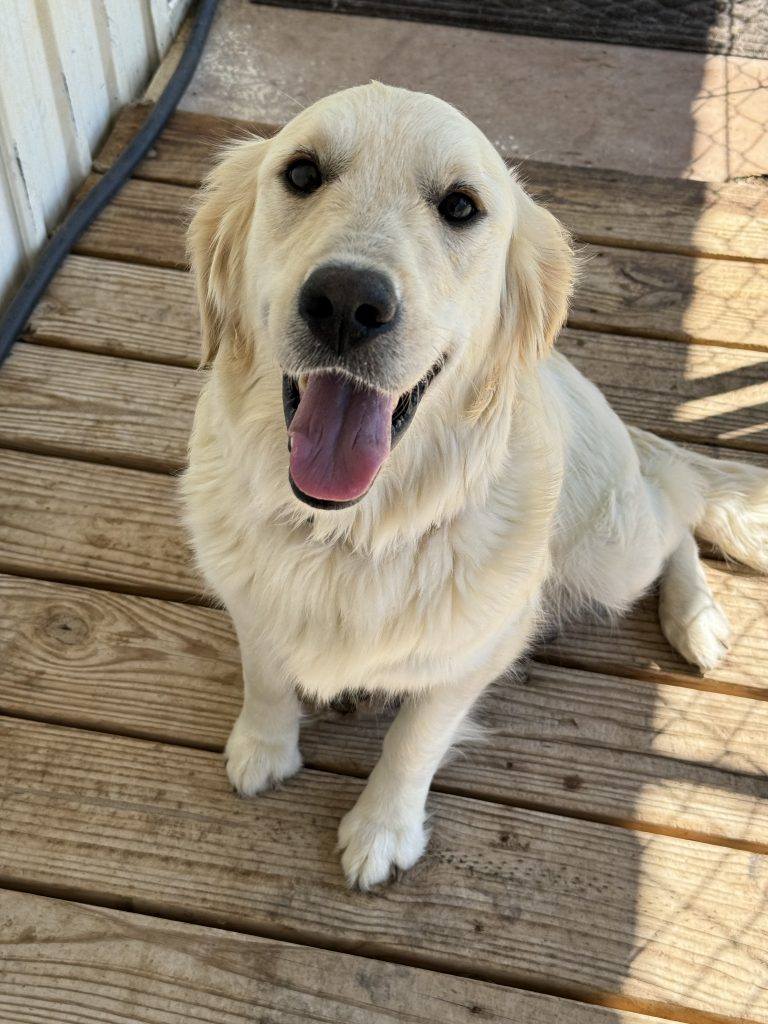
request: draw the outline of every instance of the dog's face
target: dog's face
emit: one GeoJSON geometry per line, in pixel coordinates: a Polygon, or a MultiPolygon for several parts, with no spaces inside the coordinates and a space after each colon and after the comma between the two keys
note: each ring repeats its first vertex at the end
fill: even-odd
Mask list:
{"type": "MultiPolygon", "coordinates": [[[[284,410],[290,443],[290,479],[296,495],[319,508],[342,508],[364,497],[393,446],[422,412],[418,407],[450,374],[461,374],[477,389],[477,376],[500,360],[491,348],[503,324],[517,338],[519,355],[530,357],[548,344],[563,316],[570,280],[569,248],[552,217],[532,205],[483,134],[451,107],[434,98],[373,84],[328,97],[303,112],[272,139],[239,145],[212,175],[210,190],[192,225],[191,246],[210,349],[215,350],[229,326],[246,339],[258,339],[260,358],[272,361],[283,375],[284,410]]],[[[511,336],[506,361],[516,357],[511,336]]]]}

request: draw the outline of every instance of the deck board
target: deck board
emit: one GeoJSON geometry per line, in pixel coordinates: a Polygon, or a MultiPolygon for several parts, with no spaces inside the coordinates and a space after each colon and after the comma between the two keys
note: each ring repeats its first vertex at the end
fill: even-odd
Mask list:
{"type": "Polygon", "coordinates": [[[140,1020],[142,1024],[177,1024],[181,1021],[223,1024],[307,1024],[336,1021],[345,1024],[475,1024],[479,1021],[499,1024],[662,1024],[662,1020],[395,964],[262,939],[256,937],[20,893],[0,890],[0,1019],[25,1024],[56,1020],[57,1024],[80,1024],[85,1020],[116,1024],[140,1020]]]}
{"type": "Polygon", "coordinates": [[[766,1024],[768,1020],[768,975],[764,969],[768,917],[755,912],[768,898],[768,857],[438,793],[430,798],[434,837],[426,857],[397,885],[374,896],[348,891],[333,853],[338,818],[353,803],[362,783],[329,773],[306,771],[280,790],[249,802],[230,793],[216,754],[6,719],[0,725],[7,777],[0,859],[15,885],[49,886],[78,898],[119,899],[128,891],[135,909],[248,930],[278,929],[281,938],[465,973],[479,973],[514,985],[524,976],[541,985],[566,984],[575,996],[593,1000],[620,987],[627,1010],[641,1005],[652,1013],[672,1006],[766,1024]]]}
{"type": "MultiPolygon", "coordinates": [[[[768,1023],[768,761],[768,580],[712,560],[705,571],[734,628],[733,648],[723,666],[704,677],[672,652],[660,634],[653,595],[618,625],[582,621],[536,651],[523,672],[492,687],[479,712],[487,736],[440,769],[431,798],[433,837],[426,859],[398,885],[371,896],[346,892],[334,849],[336,826],[375,759],[390,713],[365,702],[350,716],[309,708],[301,737],[307,768],[278,792],[251,803],[231,796],[219,755],[239,700],[241,668],[227,614],[207,605],[179,524],[176,488],[197,388],[198,323],[182,238],[196,187],[220,142],[248,130],[245,124],[179,113],[131,181],[66,261],[0,376],[0,714],[1,883],[18,892],[0,892],[0,1015],[22,1020],[121,1020],[122,1007],[152,1024],[175,1020],[362,1021],[523,1021],[532,1024],[768,1023]]],[[[761,181],[707,185],[532,163],[521,167],[528,184],[573,230],[586,257],[570,323],[558,343],[629,421],[712,454],[768,465],[768,185],[761,181]]],[[[107,167],[144,112],[123,114],[94,171],[107,167]]]]}
{"type": "MultiPolygon", "coordinates": [[[[0,571],[74,583],[96,583],[129,593],[198,599],[201,588],[179,522],[175,480],[159,474],[0,450],[0,471],[7,486],[0,497],[0,571]]],[[[701,680],[700,674],[671,651],[659,632],[652,599],[641,603],[619,627],[595,622],[581,624],[552,646],[553,656],[582,667],[651,674],[657,669],[681,682],[701,680]]],[[[766,694],[768,685],[763,659],[768,582],[749,573],[721,572],[714,565],[710,572],[714,593],[734,618],[734,648],[722,666],[705,676],[705,681],[733,692],[766,694]]]]}
{"type": "Polygon", "coordinates": [[[168,364],[195,367],[199,361],[200,345],[200,328],[192,281],[188,273],[135,264],[71,255],[66,260],[33,313],[25,333],[29,340],[75,349],[168,364]]]}
{"type": "Polygon", "coordinates": [[[186,598],[198,596],[201,587],[180,529],[174,480],[163,475],[0,450],[0,476],[4,482],[0,495],[0,571],[77,582],[90,582],[122,589],[186,598]]]}
{"type": "Polygon", "coordinates": [[[768,649],[768,580],[743,567],[710,561],[704,568],[714,595],[726,612],[732,625],[731,650],[721,665],[702,676],[698,670],[684,663],[663,637],[658,622],[656,596],[650,596],[640,601],[619,624],[592,619],[569,627],[547,647],[547,657],[560,663],[598,671],[637,675],[642,678],[660,678],[735,694],[746,693],[768,698],[768,673],[762,664],[768,649]]]}
{"type": "Polygon", "coordinates": [[[685,342],[697,342],[748,347],[763,351],[768,348],[768,265],[700,257],[693,260],[679,255],[590,246],[582,250],[586,262],[580,274],[579,285],[569,316],[569,324],[576,327],[641,334],[685,342]]]}
{"type": "Polygon", "coordinates": [[[184,465],[200,379],[191,369],[113,358],[19,343],[11,354],[0,378],[0,445],[133,467],[166,471],[179,469],[184,465]]]}

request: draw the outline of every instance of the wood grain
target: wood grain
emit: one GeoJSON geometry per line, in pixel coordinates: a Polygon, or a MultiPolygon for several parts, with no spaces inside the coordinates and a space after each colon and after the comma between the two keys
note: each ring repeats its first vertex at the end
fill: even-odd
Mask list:
{"type": "Polygon", "coordinates": [[[753,260],[768,260],[768,183],[756,179],[718,183],[656,178],[597,168],[573,167],[523,160],[519,165],[521,178],[532,193],[563,221],[576,238],[588,242],[696,256],[714,256],[753,260]]]}
{"type": "Polygon", "coordinates": [[[271,936],[482,976],[514,985],[525,977],[531,987],[566,987],[570,995],[676,1017],[700,1011],[763,1024],[768,1020],[768,977],[763,960],[768,943],[768,859],[754,854],[444,795],[431,798],[433,832],[429,853],[399,884],[371,895],[348,892],[334,850],[337,821],[361,789],[358,781],[306,770],[281,790],[248,802],[231,795],[216,754],[11,720],[1,725],[3,829],[0,835],[0,862],[15,888],[45,887],[73,897],[123,901],[129,892],[133,908],[207,924],[214,922],[271,936]]]}
{"type": "MultiPolygon", "coordinates": [[[[261,122],[196,114],[177,110],[171,117],[148,155],[133,173],[135,177],[153,181],[197,187],[216,162],[219,153],[228,143],[255,135],[266,138],[278,131],[278,126],[261,122]]],[[[101,151],[94,160],[94,170],[101,172],[108,170],[124,150],[146,117],[147,107],[139,104],[122,111],[101,151]]]]}
{"type": "Polygon", "coordinates": [[[192,370],[18,343],[0,372],[0,445],[144,469],[175,470],[183,468],[201,378],[192,370]]]}
{"type": "Polygon", "coordinates": [[[228,614],[219,610],[11,576],[0,576],[0,707],[7,712],[221,750],[239,706],[241,686],[240,658],[228,614]]]}
{"type": "MultiPolygon", "coordinates": [[[[758,180],[711,183],[655,178],[596,168],[570,167],[533,161],[514,162],[527,188],[559,217],[577,237],[585,241],[696,255],[726,256],[749,260],[768,260],[768,185],[758,180]]],[[[176,111],[150,155],[138,168],[135,176],[150,180],[196,187],[211,168],[223,143],[252,131],[260,135],[271,135],[276,126],[176,111]]],[[[143,111],[129,108],[122,114],[95,165],[99,171],[108,169],[146,116],[143,111]]]]}
{"type": "MultiPolygon", "coordinates": [[[[768,720],[768,581],[712,562],[706,571],[735,628],[734,648],[724,666],[704,678],[667,648],[649,598],[618,628],[582,623],[538,652],[526,671],[493,687],[482,704],[487,737],[440,770],[431,800],[433,835],[428,855],[401,884],[370,897],[346,891],[334,851],[336,825],[375,760],[389,716],[364,703],[354,715],[311,713],[301,735],[308,768],[279,791],[249,803],[230,794],[219,753],[239,702],[239,657],[226,613],[198,605],[200,588],[180,527],[175,481],[161,473],[181,467],[197,388],[198,321],[183,246],[194,190],[221,141],[249,130],[245,124],[178,113],[134,178],[81,241],[32,317],[27,336],[0,373],[0,445],[0,475],[0,676],[0,738],[0,878],[11,888],[45,891],[189,921],[185,925],[0,890],[0,1017],[26,1022],[141,1019],[156,1024],[182,1019],[346,1022],[512,1020],[535,1024],[661,1024],[643,1013],[694,1024],[768,1024],[768,760],[765,743],[768,720]],[[263,939],[211,930],[211,923],[270,937],[263,939]],[[488,983],[558,992],[561,999],[488,983]],[[434,971],[470,973],[487,981],[470,981],[434,971]]],[[[602,389],[623,417],[664,435],[766,463],[768,391],[768,247],[768,187],[763,181],[713,186],[530,163],[521,168],[529,185],[589,247],[570,323],[559,345],[602,389]]],[[[144,112],[123,114],[96,168],[109,166],[144,112]]]]}
{"type": "Polygon", "coordinates": [[[724,445],[764,452],[768,443],[768,356],[761,352],[693,344],[678,346],[663,341],[566,329],[560,335],[557,346],[599,388],[622,419],[675,440],[724,445]]]}
{"type": "Polygon", "coordinates": [[[325,1020],[351,1024],[474,1024],[478,1021],[500,1024],[660,1024],[661,1020],[458,977],[250,936],[0,889],[0,1019],[21,1024],[40,1024],[43,1020],[69,1024],[90,1020],[111,1024],[140,1021],[144,1024],[176,1024],[180,1021],[210,1021],[219,1024],[308,1024],[325,1020]]]}
{"type": "Polygon", "coordinates": [[[170,477],[118,468],[0,450],[0,476],[4,482],[0,494],[0,571],[60,580],[99,584],[123,590],[181,598],[197,596],[201,589],[181,533],[175,482],[170,477]]]}
{"type": "Polygon", "coordinates": [[[51,343],[74,349],[191,367],[198,365],[200,349],[200,327],[192,281],[187,273],[153,267],[71,255],[66,260],[33,313],[25,334],[27,340],[51,343]]]}
{"type": "MultiPolygon", "coordinates": [[[[525,674],[498,682],[480,704],[485,733],[481,744],[467,747],[437,775],[437,788],[513,804],[544,808],[768,851],[768,753],[768,702],[701,692],[676,686],[650,684],[533,663],[525,674]]],[[[239,709],[241,694],[239,655],[227,614],[220,611],[0,575],[0,710],[19,715],[220,751],[239,709]]],[[[358,776],[368,775],[393,714],[363,702],[354,714],[340,715],[328,709],[311,709],[302,732],[302,752],[311,767],[358,776]]]]}
{"type": "MultiPolygon", "coordinates": [[[[193,211],[194,190],[180,186],[130,179],[83,235],[74,248],[74,253],[118,259],[134,263],[186,270],[185,233],[193,211]]],[[[98,178],[92,174],[83,189],[91,187],[98,178]]]]}
{"type": "MultiPolygon", "coordinates": [[[[463,745],[439,772],[434,783],[436,789],[512,805],[545,810],[768,853],[768,785],[764,739],[768,717],[767,702],[693,691],[674,686],[634,682],[603,675],[549,667],[533,662],[523,678],[499,680],[483,698],[476,716],[485,728],[480,743],[463,745]]],[[[302,748],[308,765],[359,776],[367,774],[374,764],[392,714],[363,704],[355,713],[333,717],[329,712],[319,715],[302,730],[302,748]]]]}
{"type": "Polygon", "coordinates": [[[569,313],[569,326],[597,330],[615,331],[686,342],[702,342],[768,351],[768,265],[735,261],[726,261],[588,245],[582,252],[585,258],[569,313]]]}

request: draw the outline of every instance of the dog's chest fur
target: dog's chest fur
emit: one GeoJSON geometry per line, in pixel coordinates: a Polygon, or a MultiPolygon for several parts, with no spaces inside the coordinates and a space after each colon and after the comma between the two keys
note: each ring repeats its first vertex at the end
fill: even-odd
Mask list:
{"type": "Polygon", "coordinates": [[[189,470],[184,482],[190,525],[203,574],[230,609],[239,609],[239,625],[264,652],[264,659],[314,697],[327,700],[346,689],[379,689],[389,692],[407,692],[469,676],[479,665],[486,665],[535,614],[548,562],[548,535],[553,503],[551,495],[535,492],[524,462],[484,504],[469,507],[446,523],[424,531],[418,538],[396,539],[382,550],[356,549],[347,541],[317,539],[311,523],[289,524],[274,516],[254,515],[254,502],[247,497],[250,468],[233,464],[215,431],[204,428],[205,403],[201,403],[189,470]]]}

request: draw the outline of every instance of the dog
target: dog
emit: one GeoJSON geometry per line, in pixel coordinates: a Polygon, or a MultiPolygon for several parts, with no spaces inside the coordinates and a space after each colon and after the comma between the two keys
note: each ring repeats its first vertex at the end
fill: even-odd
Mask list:
{"type": "Polygon", "coordinates": [[[300,770],[298,694],[324,703],[357,689],[399,696],[403,701],[364,791],[339,826],[339,847],[348,884],[367,890],[415,864],[428,842],[424,808],[432,777],[484,689],[526,653],[546,618],[587,605],[620,614],[659,579],[661,625],[671,645],[702,670],[714,667],[727,651],[729,627],[703,576],[693,532],[756,570],[768,571],[768,472],[747,465],[715,461],[623,424],[597,389],[552,347],[565,316],[577,268],[569,235],[553,216],[530,198],[481,130],[440,99],[374,83],[331,95],[306,109],[269,140],[247,139],[232,145],[206,181],[188,234],[202,321],[203,365],[209,368],[198,404],[182,488],[185,517],[201,572],[233,619],[242,655],[245,700],[226,747],[228,779],[247,797],[274,786],[300,770]]]}

